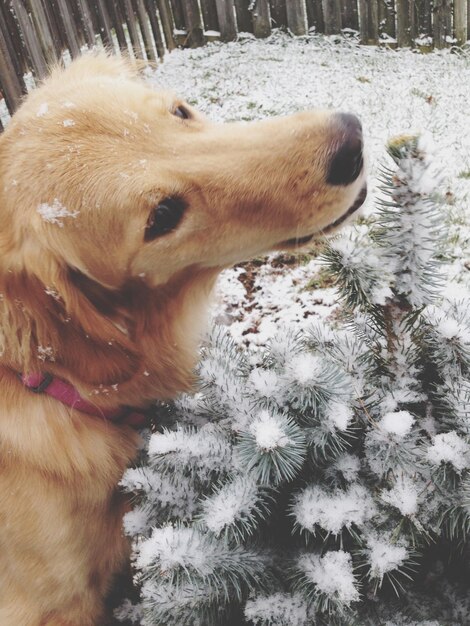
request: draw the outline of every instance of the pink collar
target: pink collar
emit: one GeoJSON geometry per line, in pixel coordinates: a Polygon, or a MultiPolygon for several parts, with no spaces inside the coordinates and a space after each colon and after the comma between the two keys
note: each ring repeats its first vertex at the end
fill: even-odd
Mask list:
{"type": "Polygon", "coordinates": [[[118,423],[132,426],[136,428],[141,428],[146,425],[147,419],[143,413],[135,412],[130,408],[119,410],[115,410],[103,409],[82,398],[76,389],[73,385],[48,373],[44,374],[18,374],[23,385],[35,393],[44,393],[72,408],[81,412],[118,423]]]}

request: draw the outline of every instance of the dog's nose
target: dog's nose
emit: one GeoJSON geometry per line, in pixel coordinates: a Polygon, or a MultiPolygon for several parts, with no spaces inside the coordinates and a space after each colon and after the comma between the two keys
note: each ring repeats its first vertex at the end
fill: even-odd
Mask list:
{"type": "Polygon", "coordinates": [[[361,172],[363,167],[363,143],[361,122],[355,115],[346,113],[340,113],[335,115],[334,123],[337,127],[342,140],[340,147],[334,155],[330,164],[327,177],[327,182],[332,185],[348,185],[352,183],[357,179],[361,172]]]}

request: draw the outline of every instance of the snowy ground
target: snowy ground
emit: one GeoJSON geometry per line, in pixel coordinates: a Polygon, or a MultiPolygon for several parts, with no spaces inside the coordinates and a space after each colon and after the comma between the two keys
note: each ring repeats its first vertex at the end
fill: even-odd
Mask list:
{"type": "MultiPolygon", "coordinates": [[[[153,85],[172,89],[215,121],[250,120],[312,108],[331,107],[356,113],[362,119],[369,158],[370,182],[366,213],[373,211],[380,165],[386,161],[384,145],[389,137],[406,132],[425,132],[431,134],[436,145],[436,153],[446,177],[447,207],[452,227],[453,273],[470,285],[469,257],[470,239],[468,198],[470,193],[470,131],[469,116],[470,86],[470,55],[445,51],[422,55],[408,50],[394,51],[382,48],[361,47],[355,41],[332,37],[293,38],[277,32],[269,40],[256,40],[250,37],[228,44],[213,44],[197,49],[172,52],[158,70],[147,75],[153,85]]],[[[218,302],[214,309],[214,319],[229,324],[233,335],[240,343],[263,344],[283,322],[307,323],[312,316],[327,317],[333,313],[335,300],[334,289],[323,281],[319,262],[314,258],[303,257],[300,263],[293,263],[291,258],[271,258],[266,262],[241,267],[225,272],[220,281],[218,302]]]]}

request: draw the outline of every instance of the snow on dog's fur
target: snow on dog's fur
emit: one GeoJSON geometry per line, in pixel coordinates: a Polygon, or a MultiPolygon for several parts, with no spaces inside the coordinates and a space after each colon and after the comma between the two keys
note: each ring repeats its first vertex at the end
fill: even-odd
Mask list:
{"type": "Polygon", "coordinates": [[[345,130],[338,116],[330,112],[311,112],[250,124],[213,125],[170,93],[156,93],[141,82],[127,62],[101,55],[81,58],[65,70],[58,70],[26,99],[0,140],[0,622],[4,626],[105,626],[104,599],[114,576],[126,560],[128,548],[120,526],[127,504],[116,488],[119,478],[135,454],[138,436],[131,428],[78,412],[47,396],[34,394],[19,382],[17,372],[49,372],[72,383],[84,397],[105,409],[128,406],[145,408],[152,400],[169,398],[189,388],[211,290],[220,271],[235,262],[275,248],[292,248],[319,232],[332,229],[356,206],[365,182],[362,171],[350,184],[328,184],[332,160],[344,141],[345,130]]]}

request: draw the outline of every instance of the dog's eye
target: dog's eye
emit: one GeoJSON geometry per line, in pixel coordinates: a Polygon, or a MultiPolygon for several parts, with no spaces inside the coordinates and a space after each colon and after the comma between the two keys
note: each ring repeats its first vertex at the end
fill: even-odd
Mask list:
{"type": "Polygon", "coordinates": [[[181,119],[186,120],[191,118],[192,117],[190,112],[185,106],[181,105],[174,109],[173,114],[181,119]]]}
{"type": "Polygon", "coordinates": [[[150,241],[156,238],[167,234],[174,230],[181,220],[186,206],[184,202],[178,198],[169,197],[165,199],[152,210],[149,217],[146,228],[144,238],[145,241],[150,241]]]}

